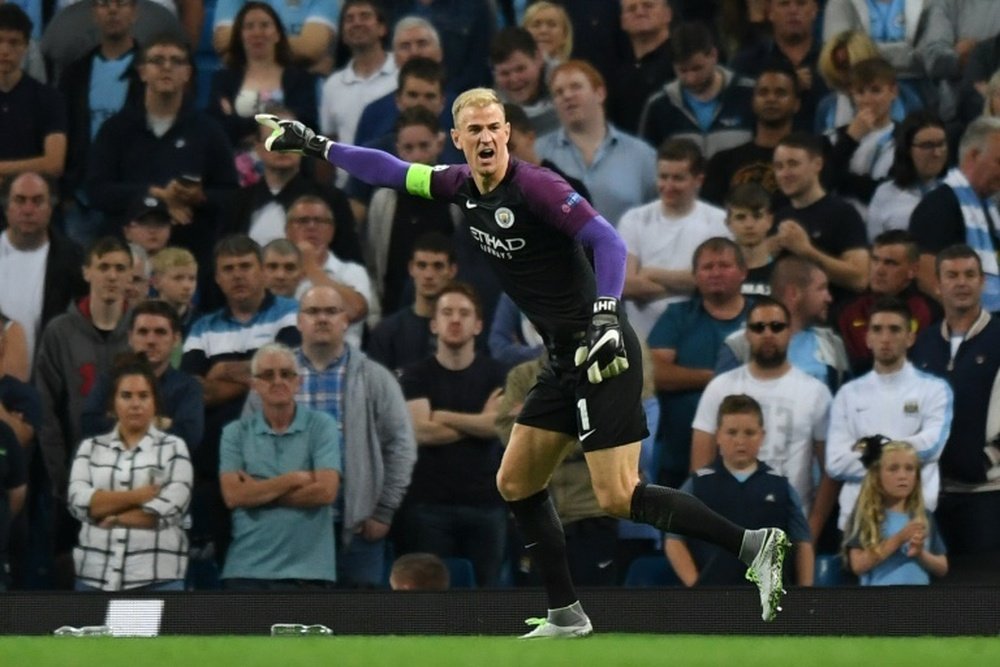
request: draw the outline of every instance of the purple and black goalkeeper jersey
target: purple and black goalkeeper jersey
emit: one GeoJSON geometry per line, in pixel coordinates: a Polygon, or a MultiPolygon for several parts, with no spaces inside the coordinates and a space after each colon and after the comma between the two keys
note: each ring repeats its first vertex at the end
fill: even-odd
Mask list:
{"type": "Polygon", "coordinates": [[[431,181],[431,195],[436,199],[450,200],[462,209],[473,241],[492,264],[504,290],[535,326],[547,342],[565,345],[586,329],[590,321],[596,292],[594,271],[575,235],[589,221],[599,214],[555,172],[513,159],[502,182],[485,196],[479,192],[467,165],[435,166],[431,181]]]}

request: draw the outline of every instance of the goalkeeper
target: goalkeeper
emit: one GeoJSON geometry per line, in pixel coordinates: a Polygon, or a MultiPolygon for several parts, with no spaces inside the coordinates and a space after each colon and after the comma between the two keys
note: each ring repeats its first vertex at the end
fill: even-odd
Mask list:
{"type": "Polygon", "coordinates": [[[266,142],[267,150],[299,152],[328,161],[371,185],[404,189],[413,195],[449,201],[462,208],[470,235],[494,270],[503,288],[544,337],[549,359],[519,414],[497,476],[498,489],[510,507],[547,592],[548,617],[529,621],[536,626],[525,638],[588,636],[593,629],[577,598],[566,561],[565,538],[547,488],[550,475],[577,438],[582,444],[599,504],[608,514],[654,525],[661,530],[706,540],[734,553],[749,566],[747,576],[759,586],[765,621],[774,618],[781,595],[781,571],[788,538],[778,529],[744,530],[707,508],[701,501],[675,490],[641,482],[638,473],[640,442],[648,433],[641,403],[642,374],[639,341],[625,318],[619,300],[623,286],[626,249],[616,230],[556,173],[510,158],[507,147],[510,131],[502,105],[493,90],[479,88],[462,93],[454,102],[452,140],[465,156],[468,165],[430,166],[407,163],[380,151],[339,144],[317,134],[300,123],[263,114],[256,119],[274,130],[266,142]],[[592,265],[584,250],[592,252],[592,265]]]}

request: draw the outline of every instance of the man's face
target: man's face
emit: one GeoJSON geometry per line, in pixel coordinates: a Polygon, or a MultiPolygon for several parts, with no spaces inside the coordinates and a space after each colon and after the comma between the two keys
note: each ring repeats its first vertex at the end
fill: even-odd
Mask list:
{"type": "Polygon", "coordinates": [[[300,302],[297,320],[297,325],[302,335],[304,345],[327,345],[338,347],[343,344],[344,336],[349,324],[343,301],[339,294],[332,288],[322,287],[308,290],[300,302]]]}
{"type": "Polygon", "coordinates": [[[191,66],[186,52],[177,46],[165,44],[153,46],[147,49],[144,61],[139,68],[141,80],[146,84],[148,90],[159,95],[177,95],[182,94],[191,77],[191,66]]]}
{"type": "Polygon", "coordinates": [[[159,315],[147,314],[140,314],[135,319],[129,334],[129,345],[134,352],[143,354],[153,367],[157,370],[161,365],[169,362],[173,350],[180,340],[180,334],[172,329],[170,321],[166,318],[159,315]]]}
{"type": "Polygon", "coordinates": [[[603,106],[607,94],[603,87],[596,88],[582,71],[575,69],[563,69],[551,80],[551,91],[555,108],[562,126],[572,128],[581,127],[595,120],[602,120],[604,115],[603,106]]]}
{"type": "Polygon", "coordinates": [[[263,271],[264,280],[267,290],[276,295],[288,297],[294,297],[297,288],[303,276],[303,270],[301,262],[295,254],[281,254],[272,249],[265,252],[264,256],[263,271]]]}
{"type": "Polygon", "coordinates": [[[147,266],[148,258],[137,258],[133,257],[131,269],[129,278],[126,284],[125,295],[126,302],[135,303],[149,297],[150,282],[147,271],[147,266]]]}
{"type": "Polygon", "coordinates": [[[401,67],[409,60],[415,57],[425,57],[441,63],[443,54],[432,33],[424,27],[413,27],[398,32],[393,43],[393,52],[397,67],[401,67]]]}
{"type": "Polygon", "coordinates": [[[387,30],[386,26],[380,22],[373,6],[365,4],[350,6],[342,16],[343,30],[342,40],[349,49],[370,47],[381,41],[385,37],[387,30]]]}
{"type": "Polygon", "coordinates": [[[278,408],[288,406],[292,404],[300,384],[300,380],[294,360],[287,355],[278,353],[269,353],[259,358],[254,375],[253,386],[260,396],[265,407],[278,408]]]}
{"type": "Polygon", "coordinates": [[[236,256],[220,256],[216,261],[215,279],[220,289],[230,304],[242,304],[255,299],[264,292],[264,284],[261,263],[253,253],[236,256]]]}
{"type": "Polygon", "coordinates": [[[21,69],[24,57],[27,51],[28,46],[28,42],[25,37],[21,32],[14,30],[0,30],[0,76],[6,76],[14,73],[21,69]]]}
{"type": "Polygon", "coordinates": [[[506,122],[503,109],[500,105],[491,104],[483,107],[468,106],[459,113],[456,124],[456,128],[452,130],[452,139],[455,146],[462,151],[473,173],[485,177],[491,177],[507,167],[509,156],[507,145],[510,134],[510,124],[506,122]]]}
{"type": "Polygon", "coordinates": [[[475,307],[471,300],[463,294],[454,292],[449,292],[438,297],[431,323],[432,332],[436,334],[439,342],[449,348],[455,349],[460,348],[472,341],[482,331],[482,322],[476,313],[475,307]]]}
{"type": "Polygon", "coordinates": [[[669,26],[672,16],[672,12],[666,0],[621,0],[621,27],[624,32],[631,37],[653,34],[663,30],[669,26]]]}
{"type": "Polygon", "coordinates": [[[171,233],[171,225],[169,221],[162,223],[145,220],[143,221],[133,221],[124,226],[123,231],[125,238],[128,242],[137,244],[141,247],[151,256],[155,254],[167,246],[171,233]]]}
{"type": "Polygon", "coordinates": [[[851,94],[852,99],[857,109],[870,109],[876,120],[889,120],[892,104],[897,95],[897,85],[882,81],[875,81],[867,84],[852,87],[851,94]]]}
{"type": "Polygon", "coordinates": [[[764,430],[757,415],[748,413],[723,414],[716,433],[716,438],[721,456],[726,465],[737,470],[743,470],[753,465],[756,461],[765,436],[764,430]]]}
{"type": "Polygon", "coordinates": [[[898,313],[880,312],[872,315],[869,321],[866,337],[866,345],[872,352],[875,361],[884,366],[892,366],[906,357],[907,351],[914,341],[915,337],[909,322],[898,313]]]}
{"type": "Polygon", "coordinates": [[[542,75],[544,68],[544,59],[540,51],[530,54],[520,51],[516,51],[501,63],[496,64],[493,68],[495,83],[498,89],[502,91],[509,101],[521,105],[533,103],[539,97],[542,87],[542,75]]]}
{"type": "Polygon", "coordinates": [[[970,149],[962,163],[962,170],[969,181],[972,188],[982,197],[988,197],[1000,192],[1000,132],[996,132],[988,136],[984,149],[970,149]]]}
{"type": "Polygon", "coordinates": [[[773,224],[773,216],[769,210],[765,209],[754,210],[740,207],[730,207],[727,216],[727,225],[733,235],[734,240],[740,245],[746,247],[756,247],[765,240],[773,224]]]}
{"type": "Polygon", "coordinates": [[[769,305],[756,308],[749,314],[745,333],[750,346],[751,358],[756,364],[764,368],[775,368],[781,366],[786,360],[788,347],[791,336],[791,331],[784,313],[779,307],[769,305]]]}
{"type": "Polygon", "coordinates": [[[673,210],[684,210],[691,206],[695,200],[704,178],[702,174],[696,175],[692,174],[689,161],[683,160],[658,160],[657,165],[657,186],[661,201],[666,208],[673,210]]]}
{"type": "Polygon", "coordinates": [[[780,189],[787,197],[792,198],[803,195],[813,188],[819,181],[819,175],[822,169],[822,158],[813,156],[805,149],[780,145],[775,149],[773,162],[776,180],[780,189]]]}
{"type": "Polygon", "coordinates": [[[397,133],[396,140],[397,155],[404,161],[428,165],[435,165],[443,149],[443,134],[435,133],[426,125],[410,125],[400,129],[397,133]]]}
{"type": "Polygon", "coordinates": [[[533,131],[522,131],[511,126],[510,137],[508,143],[508,149],[511,155],[521,160],[530,161],[528,158],[534,155],[534,148],[537,137],[533,131]]]}
{"type": "Polygon", "coordinates": [[[800,104],[795,92],[794,85],[790,77],[776,72],[765,72],[758,79],[754,88],[752,103],[753,111],[757,119],[766,125],[779,125],[792,119],[799,109],[800,104]]]}
{"type": "Polygon", "coordinates": [[[985,278],[978,264],[973,257],[944,260],[940,264],[940,268],[938,272],[939,290],[945,311],[969,311],[979,307],[985,278]]]}
{"type": "Polygon", "coordinates": [[[740,268],[737,262],[735,254],[730,248],[723,251],[705,250],[700,254],[695,268],[694,277],[697,290],[704,297],[734,297],[740,293],[742,283],[746,277],[746,271],[740,268]]]}
{"type": "Polygon", "coordinates": [[[400,111],[418,106],[422,106],[438,116],[444,111],[445,98],[440,83],[435,81],[430,81],[413,76],[407,76],[402,87],[396,93],[397,105],[400,111]]]}
{"type": "Polygon", "coordinates": [[[767,11],[767,18],[771,22],[775,36],[779,37],[803,35],[811,33],[818,13],[818,6],[816,0],[769,0],[767,11]]]}
{"type": "Polygon", "coordinates": [[[84,277],[90,286],[91,300],[107,303],[124,300],[127,287],[132,278],[132,259],[129,253],[121,251],[113,251],[100,256],[91,256],[83,270],[84,277]]]}
{"type": "Polygon", "coordinates": [[[160,274],[154,273],[152,280],[154,287],[162,299],[175,307],[190,305],[196,288],[197,280],[197,272],[195,266],[181,266],[170,268],[160,274]]]}
{"type": "Polygon", "coordinates": [[[295,206],[288,211],[286,226],[286,237],[296,244],[305,242],[316,248],[327,249],[333,240],[335,232],[334,220],[331,212],[326,206],[315,203],[303,203],[295,206]]]}
{"type": "Polygon", "coordinates": [[[832,302],[832,297],[829,291],[829,282],[826,274],[822,270],[814,269],[811,273],[809,285],[800,293],[797,308],[800,316],[805,326],[819,325],[827,321],[830,306],[832,302]]]}
{"type": "Polygon", "coordinates": [[[106,39],[120,39],[129,34],[135,21],[136,13],[136,7],[133,0],[96,0],[93,4],[93,11],[94,21],[101,35],[106,39]]]}
{"type": "Polygon", "coordinates": [[[904,290],[916,276],[916,263],[909,259],[906,246],[902,244],[875,245],[871,251],[870,280],[870,287],[872,292],[877,295],[895,296],[904,290]]]}
{"type": "Polygon", "coordinates": [[[448,254],[421,250],[416,250],[408,266],[409,274],[413,280],[416,293],[423,298],[430,299],[436,298],[443,288],[454,279],[457,271],[457,265],[449,261],[448,254]]]}
{"type": "Polygon", "coordinates": [[[17,233],[29,236],[35,236],[47,231],[52,213],[49,188],[44,180],[34,175],[25,175],[15,179],[11,187],[7,210],[8,225],[17,233]]]}
{"type": "Polygon", "coordinates": [[[684,62],[674,64],[674,69],[681,86],[691,93],[697,95],[705,93],[711,88],[715,76],[718,58],[717,51],[714,49],[707,53],[697,53],[684,62]]]}

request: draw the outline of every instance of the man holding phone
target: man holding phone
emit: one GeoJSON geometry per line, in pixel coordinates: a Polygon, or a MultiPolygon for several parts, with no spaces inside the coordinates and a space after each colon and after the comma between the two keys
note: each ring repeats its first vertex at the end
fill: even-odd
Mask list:
{"type": "Polygon", "coordinates": [[[216,236],[218,216],[229,193],[238,186],[229,142],[217,121],[195,108],[185,95],[192,73],[190,50],[185,43],[164,35],[146,44],[138,64],[140,77],[145,86],[143,105],[123,108],[101,127],[91,149],[86,187],[92,205],[103,212],[110,223],[123,225],[129,204],[145,194],[164,201],[173,224],[171,243],[191,250],[204,266],[210,266],[210,244],[216,236]]]}

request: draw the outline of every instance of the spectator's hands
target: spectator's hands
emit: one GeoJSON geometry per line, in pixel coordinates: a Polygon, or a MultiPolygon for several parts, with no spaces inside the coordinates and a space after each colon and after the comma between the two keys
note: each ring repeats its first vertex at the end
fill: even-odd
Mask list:
{"type": "Polygon", "coordinates": [[[385,538],[388,534],[390,529],[390,525],[381,522],[372,518],[367,518],[358,528],[357,532],[365,541],[372,542],[385,538]]]}
{"type": "Polygon", "coordinates": [[[496,388],[489,396],[484,404],[483,411],[484,414],[498,414],[501,400],[503,392],[503,388],[496,388]]]}
{"type": "Polygon", "coordinates": [[[150,501],[158,496],[161,488],[160,485],[154,484],[138,487],[134,489],[138,494],[139,499],[138,504],[143,504],[150,501]]]}
{"type": "Polygon", "coordinates": [[[923,552],[926,536],[926,528],[923,523],[914,521],[917,525],[909,539],[906,553],[908,557],[917,557],[923,552]]]}
{"type": "Polygon", "coordinates": [[[618,317],[619,299],[608,297],[600,297],[595,301],[593,318],[582,343],[577,349],[574,358],[576,366],[584,366],[590,383],[595,384],[620,374],[628,369],[629,365],[624,346],[624,340],[618,317]]]}
{"type": "Polygon", "coordinates": [[[245,385],[249,387],[251,383],[251,376],[249,362],[241,361],[221,361],[215,363],[209,370],[206,376],[206,380],[219,380],[241,384],[245,385]]]}
{"type": "Polygon", "coordinates": [[[184,205],[191,207],[195,207],[199,206],[205,202],[206,197],[201,183],[193,183],[178,179],[172,179],[168,184],[167,189],[172,192],[172,196],[184,205]]]}
{"type": "Polygon", "coordinates": [[[281,152],[299,153],[325,160],[330,146],[333,142],[326,137],[319,135],[299,121],[283,119],[271,114],[256,114],[255,119],[259,124],[272,129],[272,133],[265,141],[265,148],[270,151],[281,152]]]}
{"type": "Polygon", "coordinates": [[[860,141],[875,128],[875,112],[869,107],[862,107],[857,110],[854,118],[848,126],[846,131],[848,135],[856,141],[860,141]]]}
{"type": "Polygon", "coordinates": [[[977,39],[967,38],[957,40],[955,46],[955,50],[959,60],[960,67],[964,69],[968,61],[968,59],[972,51],[978,43],[977,39]]]}
{"type": "Polygon", "coordinates": [[[781,248],[797,255],[807,255],[812,247],[812,245],[808,235],[804,228],[797,222],[793,220],[783,220],[778,227],[778,232],[775,237],[777,245],[781,248]]]}

